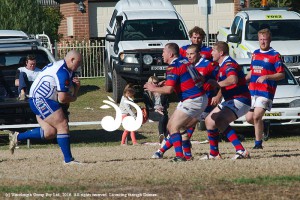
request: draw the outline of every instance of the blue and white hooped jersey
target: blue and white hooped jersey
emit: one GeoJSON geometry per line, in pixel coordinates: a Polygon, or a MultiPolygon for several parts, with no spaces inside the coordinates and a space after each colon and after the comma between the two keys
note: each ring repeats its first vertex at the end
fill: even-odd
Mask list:
{"type": "Polygon", "coordinates": [[[56,101],[58,101],[58,92],[68,92],[69,88],[72,83],[73,73],[68,70],[65,60],[61,60],[56,62],[48,64],[48,65],[44,67],[33,83],[30,90],[29,96],[32,98],[43,98],[50,99],[56,101]]]}

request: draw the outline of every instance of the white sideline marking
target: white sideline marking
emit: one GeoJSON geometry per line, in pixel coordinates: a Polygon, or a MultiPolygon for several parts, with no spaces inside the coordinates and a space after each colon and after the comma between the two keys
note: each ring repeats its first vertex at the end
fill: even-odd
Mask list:
{"type": "MultiPolygon", "coordinates": [[[[40,127],[40,125],[38,124],[17,124],[13,125],[0,125],[0,130],[3,129],[10,129],[25,128],[29,128],[40,127]]],[[[101,121],[90,121],[88,122],[68,122],[69,126],[75,126],[92,125],[101,125],[101,121]]]]}
{"type": "MultiPolygon", "coordinates": [[[[3,129],[10,129],[25,128],[29,128],[40,127],[40,125],[38,124],[17,124],[13,125],[0,125],[0,130],[3,129]]],[[[101,125],[101,121],[89,121],[87,122],[69,122],[69,126],[75,126],[92,125],[101,125]]],[[[264,116],[263,119],[273,119],[277,120],[284,119],[292,119],[290,120],[296,119],[300,119],[300,116],[264,116]]],[[[237,125],[239,124],[234,124],[237,125]]],[[[287,123],[289,123],[288,121],[287,123]]],[[[295,121],[294,123],[296,123],[295,121]]],[[[285,124],[284,122],[283,124],[285,124]]]]}

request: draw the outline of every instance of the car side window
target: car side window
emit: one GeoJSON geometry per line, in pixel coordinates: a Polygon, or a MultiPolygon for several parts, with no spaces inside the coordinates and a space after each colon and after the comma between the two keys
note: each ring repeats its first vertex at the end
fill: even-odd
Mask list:
{"type": "Polygon", "coordinates": [[[236,30],[238,26],[238,24],[241,18],[238,16],[236,16],[231,27],[231,33],[234,34],[236,33],[236,30]]]}
{"type": "Polygon", "coordinates": [[[109,21],[109,26],[112,28],[114,22],[117,14],[119,12],[115,9],[112,15],[110,22],[109,21]]]}
{"type": "Polygon", "coordinates": [[[243,20],[241,19],[238,25],[238,27],[236,33],[239,37],[241,39],[242,39],[243,31],[243,20]]]}

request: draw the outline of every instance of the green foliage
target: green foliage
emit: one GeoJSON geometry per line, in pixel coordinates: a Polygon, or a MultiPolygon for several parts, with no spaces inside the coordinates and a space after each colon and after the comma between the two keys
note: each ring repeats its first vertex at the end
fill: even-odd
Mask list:
{"type": "Polygon", "coordinates": [[[59,41],[62,36],[57,34],[58,32],[58,28],[62,19],[64,19],[64,17],[61,12],[57,9],[52,7],[45,7],[43,8],[45,16],[45,18],[48,20],[45,20],[45,28],[44,32],[51,38],[51,42],[54,43],[54,39],[55,40],[59,41]]]}
{"type": "MultiPolygon", "coordinates": [[[[268,6],[271,7],[289,7],[293,8],[293,10],[299,11],[300,9],[300,5],[298,0],[268,0],[268,6]]],[[[256,8],[261,7],[261,0],[250,0],[250,7],[254,7],[256,8]]]]}
{"type": "Polygon", "coordinates": [[[20,1],[12,0],[1,0],[0,13],[0,29],[7,30],[21,30],[27,33],[32,34],[36,34],[45,32],[50,37],[52,41],[56,39],[58,40],[57,32],[59,24],[63,17],[59,10],[54,9],[56,8],[44,7],[39,5],[37,0],[24,0],[20,1]]]}

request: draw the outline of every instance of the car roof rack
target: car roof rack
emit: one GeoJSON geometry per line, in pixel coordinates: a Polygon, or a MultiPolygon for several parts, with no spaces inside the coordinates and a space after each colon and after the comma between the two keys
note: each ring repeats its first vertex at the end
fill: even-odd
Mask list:
{"type": "Polygon", "coordinates": [[[17,39],[13,38],[15,39],[9,39],[1,40],[0,38],[0,45],[3,44],[32,44],[40,46],[41,44],[41,42],[39,40],[35,39],[17,39]]]}

